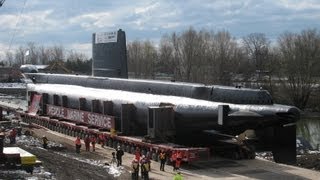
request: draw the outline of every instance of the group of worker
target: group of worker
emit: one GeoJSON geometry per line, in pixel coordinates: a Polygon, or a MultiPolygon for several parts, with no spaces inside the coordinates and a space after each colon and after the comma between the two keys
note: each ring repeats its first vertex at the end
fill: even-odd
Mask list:
{"type": "MultiPolygon", "coordinates": [[[[149,173],[151,170],[151,154],[149,150],[146,154],[141,156],[140,148],[136,148],[135,155],[135,156],[132,162],[132,178],[133,180],[137,180],[139,177],[139,167],[141,171],[141,177],[146,180],[149,179],[149,173]]],[[[170,156],[169,156],[167,152],[163,150],[160,150],[160,152],[158,156],[158,158],[160,162],[160,171],[165,171],[165,165],[167,161],[167,157],[170,157],[171,162],[173,166],[173,171],[177,172],[174,177],[173,179],[176,180],[182,180],[183,178],[180,172],[176,170],[180,169],[181,162],[182,160],[182,153],[179,151],[173,151],[170,156]]]]}
{"type": "MultiPolygon", "coordinates": [[[[135,151],[135,156],[131,163],[132,171],[132,179],[135,180],[139,179],[139,171],[140,171],[142,179],[147,180],[149,179],[149,173],[151,170],[151,152],[149,151],[142,153],[138,146],[135,151]]],[[[169,158],[173,166],[173,171],[177,172],[174,177],[174,180],[178,180],[183,179],[181,173],[178,171],[180,168],[182,160],[182,153],[179,151],[172,151],[171,154],[163,150],[161,150],[158,156],[160,163],[160,171],[165,171],[165,165],[167,161],[167,158],[169,158]]],[[[101,147],[104,147],[106,142],[106,137],[99,135],[97,140],[95,135],[90,136],[87,135],[84,139],[85,146],[85,150],[89,152],[90,150],[90,142],[92,146],[92,151],[95,151],[95,145],[97,142],[101,144],[101,147]]],[[[116,152],[112,152],[112,157],[111,164],[115,164],[118,166],[122,166],[122,157],[124,154],[124,152],[119,145],[116,150],[116,152]]],[[[81,145],[81,140],[78,136],[75,141],[76,153],[80,153],[81,145]]]]}
{"type": "MultiPolygon", "coordinates": [[[[92,151],[94,152],[96,148],[95,149],[96,145],[97,142],[101,144],[102,147],[104,147],[105,141],[105,137],[103,136],[99,136],[97,140],[97,137],[94,135],[90,135],[92,136],[86,135],[84,139],[85,149],[85,151],[90,152],[90,143],[92,147],[92,151]]],[[[81,140],[79,136],[77,136],[75,141],[76,153],[80,153],[81,145],[81,140]]]]}
{"type": "Polygon", "coordinates": [[[143,155],[141,153],[140,148],[137,147],[135,152],[135,156],[132,162],[132,166],[131,164],[132,170],[132,179],[134,180],[138,180],[139,178],[139,168],[141,173],[141,178],[145,180],[148,180],[149,178],[149,173],[151,169],[151,163],[150,158],[151,160],[151,156],[150,152],[143,155]]]}

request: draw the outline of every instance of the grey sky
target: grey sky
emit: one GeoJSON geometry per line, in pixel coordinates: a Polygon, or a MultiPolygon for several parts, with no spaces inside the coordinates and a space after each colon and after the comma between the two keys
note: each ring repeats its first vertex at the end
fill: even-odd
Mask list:
{"type": "Polygon", "coordinates": [[[4,59],[4,52],[8,50],[12,36],[16,31],[16,35],[12,44],[12,49],[30,42],[34,42],[39,45],[62,45],[68,49],[72,49],[87,54],[90,58],[91,54],[91,35],[95,32],[100,32],[113,31],[121,28],[126,31],[127,37],[127,41],[148,39],[157,43],[163,34],[174,32],[180,32],[191,26],[197,29],[204,29],[216,31],[224,29],[229,31],[235,38],[240,38],[250,33],[258,32],[265,33],[267,37],[274,40],[284,31],[299,32],[304,29],[309,28],[320,28],[320,0],[174,0],[161,0],[157,1],[153,0],[116,0],[112,1],[98,0],[26,0],[25,8],[17,24],[19,15],[23,8],[24,0],[6,0],[5,4],[0,9],[0,59],[4,59]]]}

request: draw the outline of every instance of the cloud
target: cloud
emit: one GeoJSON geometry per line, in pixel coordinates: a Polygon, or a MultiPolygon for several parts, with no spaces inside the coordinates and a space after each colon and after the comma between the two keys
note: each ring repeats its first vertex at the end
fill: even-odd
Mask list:
{"type": "Polygon", "coordinates": [[[281,0],[277,3],[281,6],[288,9],[300,11],[303,10],[320,10],[320,1],[316,0],[281,0]]]}
{"type": "Polygon", "coordinates": [[[69,19],[69,23],[75,25],[79,25],[83,28],[87,29],[91,29],[95,27],[99,28],[103,28],[108,27],[106,28],[115,27],[116,18],[111,15],[111,13],[107,12],[96,12],[98,13],[94,13],[84,14],[79,16],[73,17],[69,19]]]}
{"type": "Polygon", "coordinates": [[[92,44],[90,43],[73,43],[69,44],[66,48],[69,50],[75,51],[81,53],[85,54],[87,57],[91,57],[92,55],[92,44]]]}
{"type": "Polygon", "coordinates": [[[157,2],[156,3],[148,5],[149,6],[139,7],[135,8],[134,12],[137,14],[145,14],[151,12],[151,11],[156,9],[160,4],[161,3],[157,2]]]}
{"type": "Polygon", "coordinates": [[[46,32],[46,31],[54,29],[56,27],[60,27],[57,25],[64,22],[58,22],[57,20],[50,18],[50,14],[51,16],[53,12],[53,10],[45,10],[43,11],[37,11],[29,12],[20,16],[19,15],[7,14],[0,15],[0,24],[1,30],[7,32],[5,33],[16,31],[21,35],[21,34],[25,35],[46,32]]]}

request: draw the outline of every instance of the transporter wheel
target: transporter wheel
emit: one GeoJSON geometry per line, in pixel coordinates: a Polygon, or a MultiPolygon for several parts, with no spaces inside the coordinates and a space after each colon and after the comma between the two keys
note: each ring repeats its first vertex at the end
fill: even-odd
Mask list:
{"type": "Polygon", "coordinates": [[[117,147],[118,141],[117,143],[116,139],[114,142],[113,140],[113,146],[112,146],[115,150],[117,147]]]}
{"type": "Polygon", "coordinates": [[[63,125],[61,128],[61,133],[66,135],[66,129],[63,125]]]}
{"type": "Polygon", "coordinates": [[[147,151],[145,148],[142,148],[141,150],[141,154],[144,155],[146,155],[147,151]]]}
{"type": "Polygon", "coordinates": [[[126,152],[130,153],[130,150],[131,148],[129,144],[128,143],[125,147],[126,152]]]}
{"type": "Polygon", "coordinates": [[[157,161],[158,161],[158,154],[156,152],[152,152],[152,156],[151,154],[152,160],[157,161]]]}
{"type": "Polygon", "coordinates": [[[135,154],[135,147],[136,146],[132,145],[130,147],[130,152],[131,154],[135,154]]]}
{"type": "Polygon", "coordinates": [[[69,135],[69,128],[67,127],[64,128],[64,133],[65,135],[69,135]]]}
{"type": "Polygon", "coordinates": [[[112,139],[109,139],[107,143],[108,146],[110,147],[114,146],[113,145],[112,139]]]}
{"type": "Polygon", "coordinates": [[[87,134],[83,132],[81,134],[80,132],[81,136],[80,136],[83,140],[87,134]]]}

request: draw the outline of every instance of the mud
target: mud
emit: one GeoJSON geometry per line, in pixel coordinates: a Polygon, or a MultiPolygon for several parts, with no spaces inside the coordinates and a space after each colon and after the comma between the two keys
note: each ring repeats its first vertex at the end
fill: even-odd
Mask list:
{"type": "Polygon", "coordinates": [[[122,173],[117,175],[109,174],[112,169],[117,167],[106,166],[104,161],[104,157],[90,152],[83,152],[77,155],[74,151],[74,147],[68,146],[51,146],[47,149],[43,149],[39,143],[35,140],[31,140],[28,144],[18,142],[16,145],[35,155],[42,162],[41,171],[46,173],[38,173],[39,169],[35,168],[34,174],[29,174],[20,170],[10,171],[0,171],[0,179],[56,179],[60,180],[73,179],[84,180],[119,179],[130,179],[129,173],[122,169],[122,173]]]}

